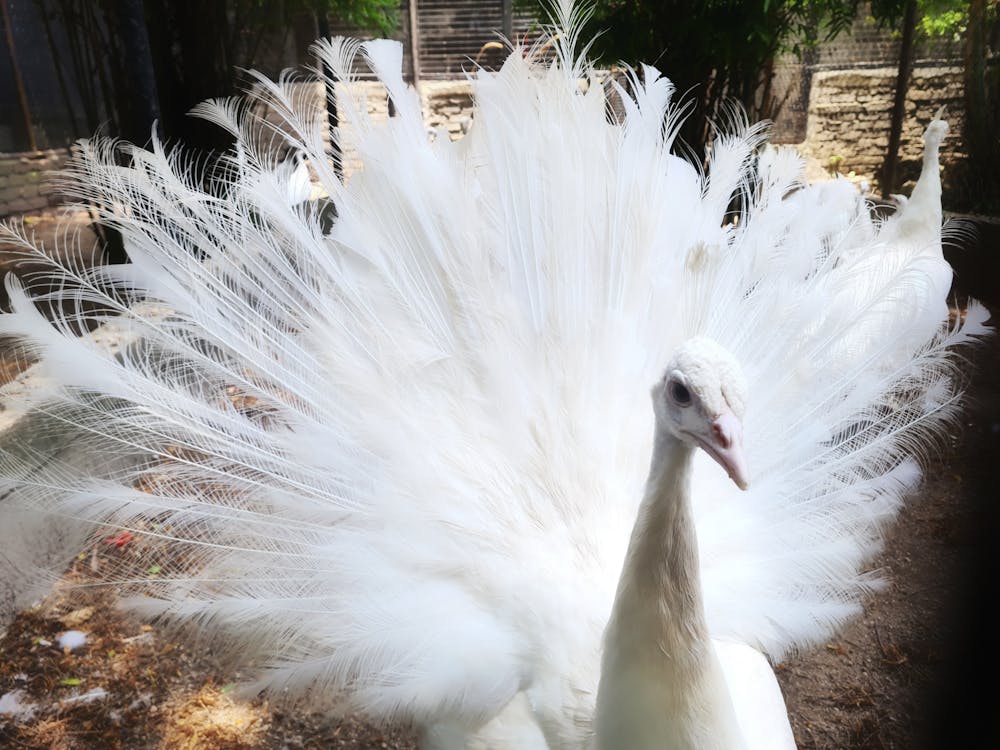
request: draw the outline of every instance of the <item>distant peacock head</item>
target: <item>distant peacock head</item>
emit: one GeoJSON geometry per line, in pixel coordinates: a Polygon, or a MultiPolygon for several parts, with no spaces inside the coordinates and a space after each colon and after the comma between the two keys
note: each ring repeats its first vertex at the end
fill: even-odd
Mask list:
{"type": "Polygon", "coordinates": [[[733,355],[710,339],[699,337],[688,340],[674,354],[661,381],[653,389],[654,408],[658,424],[682,440],[698,445],[723,467],[741,489],[747,489],[747,472],[743,450],[742,418],[745,410],[747,386],[741,367],[733,355]]]}

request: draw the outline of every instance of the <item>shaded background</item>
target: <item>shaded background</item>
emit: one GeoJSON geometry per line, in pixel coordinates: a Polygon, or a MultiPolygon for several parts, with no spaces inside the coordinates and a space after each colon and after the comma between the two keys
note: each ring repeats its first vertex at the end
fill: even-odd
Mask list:
{"type": "MultiPolygon", "coordinates": [[[[248,83],[244,70],[253,67],[273,77],[286,67],[316,65],[307,48],[317,37],[330,35],[391,36],[403,41],[406,71],[411,81],[461,80],[474,62],[490,69],[501,63],[506,53],[498,38],[534,39],[546,15],[538,0],[214,0],[198,3],[163,0],[2,0],[0,47],[0,155],[62,148],[98,130],[144,144],[155,120],[161,136],[212,149],[225,147],[223,135],[184,114],[205,98],[229,95],[248,83]]],[[[752,120],[773,119],[778,143],[806,142],[810,102],[815,76],[830,71],[892,70],[884,101],[864,106],[887,110],[879,121],[878,165],[864,168],[880,196],[896,192],[915,177],[919,167],[903,142],[931,118],[934,95],[907,97],[915,69],[950,68],[958,91],[948,96],[949,119],[960,126],[952,137],[961,163],[948,167],[950,209],[1000,214],[1000,144],[997,0],[782,0],[681,2],[675,1],[596,0],[587,33],[600,31],[593,50],[605,67],[648,62],[666,71],[692,109],[681,136],[696,155],[711,138],[710,122],[724,121],[726,101],[740,102],[752,120]]],[[[860,173],[846,148],[817,155],[835,171],[860,173]]],[[[0,215],[24,210],[24,206],[5,207],[4,185],[0,182],[0,215]]],[[[872,124],[859,120],[855,138],[864,140],[872,124]]]]}

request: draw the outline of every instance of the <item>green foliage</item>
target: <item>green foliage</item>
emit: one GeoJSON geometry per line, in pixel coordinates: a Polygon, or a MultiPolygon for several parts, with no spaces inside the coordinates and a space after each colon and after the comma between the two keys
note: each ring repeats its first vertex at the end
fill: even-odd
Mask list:
{"type": "Polygon", "coordinates": [[[725,116],[727,99],[740,101],[752,119],[772,118],[784,103],[771,92],[775,57],[788,51],[802,56],[819,42],[829,40],[849,27],[857,14],[860,0],[706,0],[700,3],[672,0],[642,2],[638,0],[598,0],[594,4],[593,31],[603,31],[594,48],[604,64],[649,62],[667,73],[681,92],[690,92],[694,110],[682,134],[688,143],[699,147],[711,136],[707,123],[725,116]]]}
{"type": "MultiPolygon", "coordinates": [[[[299,11],[309,11],[319,13],[326,13],[335,16],[348,25],[384,36],[391,36],[397,29],[399,21],[399,10],[400,4],[398,0],[292,0],[284,4],[285,12],[289,14],[299,11]]],[[[262,5],[268,0],[254,0],[262,5]]]]}
{"type": "MultiPolygon", "coordinates": [[[[968,25],[970,0],[917,0],[917,33],[921,36],[934,39],[949,38],[953,41],[961,41],[968,25]]],[[[883,28],[893,28],[898,26],[906,4],[905,0],[873,0],[871,4],[872,12],[871,21],[883,28]]]]}
{"type": "MultiPolygon", "coordinates": [[[[918,0],[918,7],[921,17],[918,23],[918,30],[922,35],[932,38],[948,38],[956,42],[964,40],[970,19],[970,0],[918,0]]],[[[1000,16],[1000,0],[986,1],[983,21],[987,26],[995,24],[1000,16]]]]}
{"type": "MultiPolygon", "coordinates": [[[[669,52],[669,48],[698,48],[732,55],[735,44],[742,47],[741,57],[751,60],[775,51],[800,50],[832,38],[850,26],[857,15],[860,0],[708,0],[695,4],[673,0],[642,2],[635,0],[597,0],[594,4],[594,24],[605,30],[603,50],[613,55],[617,50],[625,53],[621,59],[631,60],[640,51],[647,54],[669,52]]],[[[883,5],[900,5],[899,0],[884,0],[883,5]]]]}
{"type": "Polygon", "coordinates": [[[938,15],[923,15],[918,22],[918,30],[924,37],[948,37],[957,42],[964,33],[968,20],[967,13],[963,10],[950,10],[938,15]]]}
{"type": "Polygon", "coordinates": [[[149,131],[146,123],[139,131],[127,129],[134,108],[136,71],[151,64],[157,90],[149,94],[158,104],[160,129],[165,135],[212,146],[202,134],[208,127],[184,114],[195,104],[208,98],[228,95],[238,87],[239,70],[257,68],[274,77],[288,61],[284,55],[295,22],[327,14],[360,33],[391,35],[398,29],[399,0],[289,0],[279,3],[268,0],[222,0],[200,3],[165,0],[139,0],[139,24],[145,24],[152,59],[131,59],[120,28],[121,0],[32,0],[41,18],[72,132],[69,137],[87,135],[104,123],[108,132],[142,140],[149,131]],[[58,39],[63,32],[69,40],[64,47],[58,39]]]}
{"type": "Polygon", "coordinates": [[[917,29],[922,36],[933,38],[949,38],[955,41],[959,41],[965,33],[968,22],[969,2],[961,0],[918,0],[919,19],[917,29]]]}

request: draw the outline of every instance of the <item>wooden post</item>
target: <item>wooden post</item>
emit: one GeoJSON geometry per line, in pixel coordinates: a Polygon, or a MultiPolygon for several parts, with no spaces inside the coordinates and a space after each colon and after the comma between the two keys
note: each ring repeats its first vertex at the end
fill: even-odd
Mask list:
{"type": "Polygon", "coordinates": [[[964,53],[965,110],[966,114],[965,130],[970,154],[984,174],[1000,166],[1000,144],[996,144],[997,136],[987,94],[986,0],[972,0],[969,4],[969,16],[964,53]]]}
{"type": "MultiPolygon", "coordinates": [[[[148,143],[154,122],[158,121],[160,114],[160,106],[150,42],[142,0],[116,0],[116,18],[128,73],[125,79],[125,90],[117,92],[120,98],[123,94],[129,101],[118,103],[120,115],[119,128],[121,137],[140,145],[148,143]]],[[[162,136],[161,129],[157,123],[157,135],[162,136]]]]}
{"type": "MultiPolygon", "coordinates": [[[[330,156],[334,172],[338,179],[343,179],[343,155],[339,137],[339,115],[337,106],[336,91],[337,80],[332,69],[324,62],[322,66],[324,89],[325,93],[329,140],[330,144],[330,156]]],[[[318,35],[323,39],[329,39],[331,35],[329,25],[329,19],[324,5],[324,10],[316,10],[315,17],[318,35]]]]}
{"type": "Polygon", "coordinates": [[[414,88],[418,90],[418,83],[421,78],[419,44],[419,25],[417,4],[418,0],[408,0],[409,27],[410,25],[409,43],[411,55],[411,68],[414,88]]]}
{"type": "Polygon", "coordinates": [[[883,197],[888,197],[895,187],[902,130],[905,119],[905,100],[908,89],[913,61],[917,6],[916,0],[907,0],[904,11],[899,63],[886,157],[881,171],[880,190],[883,197]]]}
{"type": "Polygon", "coordinates": [[[0,8],[5,29],[8,48],[15,80],[15,86],[17,90],[30,150],[37,152],[38,148],[30,115],[30,111],[23,79],[17,58],[11,18],[8,9],[6,0],[0,0],[0,8]]]}
{"type": "Polygon", "coordinates": [[[502,5],[502,32],[504,36],[508,41],[512,41],[513,31],[513,0],[503,0],[502,5]]]}

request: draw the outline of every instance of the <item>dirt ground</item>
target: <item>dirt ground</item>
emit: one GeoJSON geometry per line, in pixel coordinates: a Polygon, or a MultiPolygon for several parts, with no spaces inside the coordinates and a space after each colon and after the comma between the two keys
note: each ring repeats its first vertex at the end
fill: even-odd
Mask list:
{"type": "MultiPolygon", "coordinates": [[[[823,647],[783,662],[777,670],[801,750],[874,750],[998,746],[992,719],[1000,702],[997,685],[997,649],[992,646],[992,605],[998,584],[992,546],[1000,537],[997,467],[1000,456],[1000,337],[995,337],[970,357],[967,408],[951,437],[951,445],[930,465],[924,485],[910,500],[887,536],[885,552],[877,562],[890,584],[870,601],[863,616],[823,647]]],[[[119,535],[96,540],[81,552],[59,588],[38,607],[21,612],[0,638],[0,747],[63,750],[92,749],[167,750],[192,748],[266,750],[320,748],[416,748],[411,735],[294,711],[239,697],[233,687],[245,676],[214,661],[190,639],[163,631],[157,625],[120,614],[107,591],[68,586],[90,580],[113,558],[132,555],[142,565],[142,545],[119,535]],[[59,648],[59,635],[69,629],[87,632],[87,646],[76,650],[59,648]]],[[[971,293],[1000,313],[1000,224],[985,224],[969,247],[948,252],[957,273],[958,300],[971,293]]],[[[0,376],[12,377],[22,366],[4,362],[0,376]]]]}

